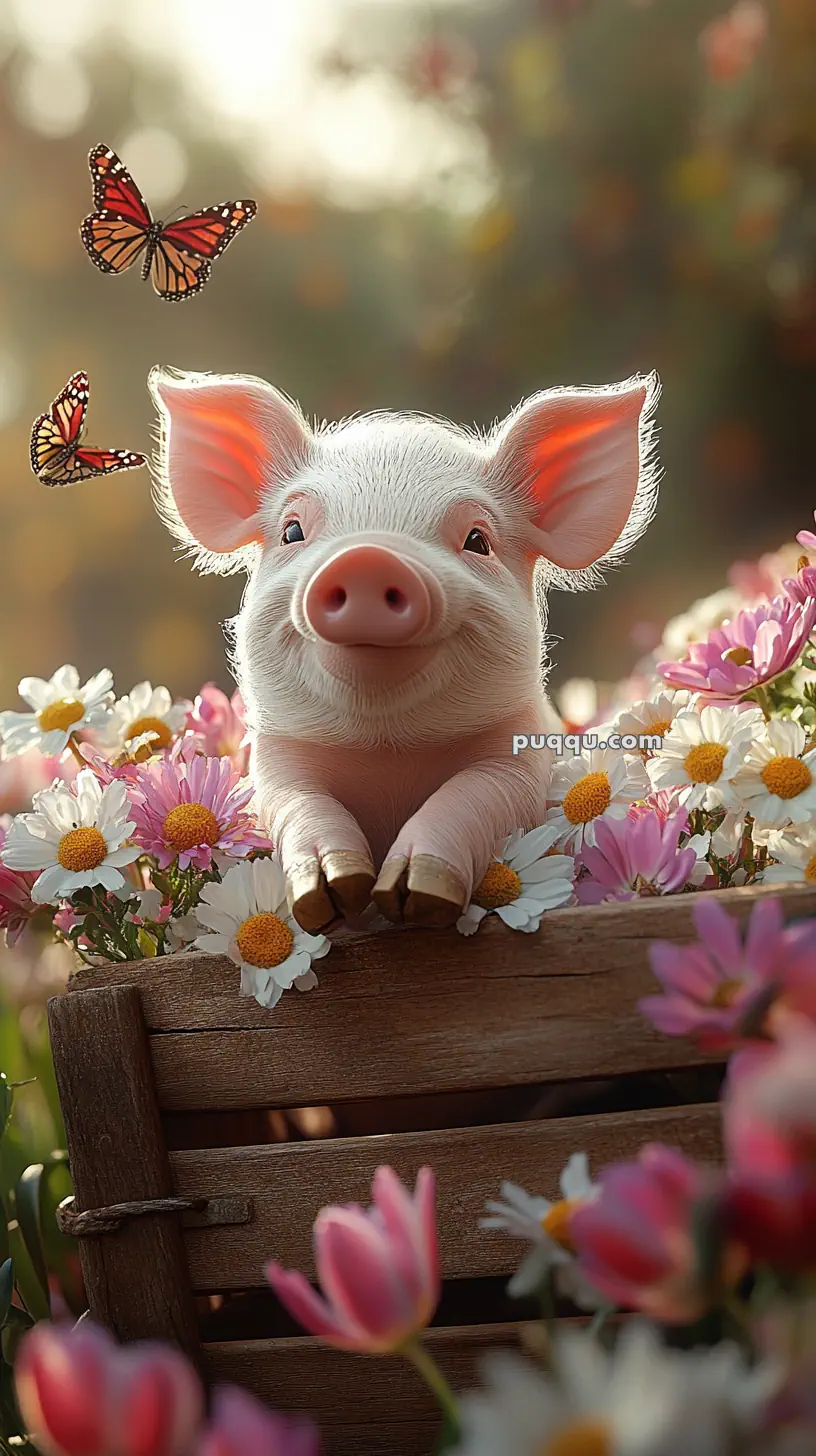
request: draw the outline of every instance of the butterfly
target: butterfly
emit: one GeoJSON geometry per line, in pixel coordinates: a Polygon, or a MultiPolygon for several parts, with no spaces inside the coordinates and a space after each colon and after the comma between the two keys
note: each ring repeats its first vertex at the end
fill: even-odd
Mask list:
{"type": "Polygon", "coordinates": [[[140,467],[146,463],[146,456],[124,450],[107,450],[81,446],[89,394],[89,380],[86,372],[80,371],[74,374],[52,404],[49,412],[39,416],[32,427],[30,454],[32,470],[47,486],[67,486],[89,477],[104,475],[115,471],[140,467]]]}
{"type": "Polygon", "coordinates": [[[118,156],[106,145],[98,145],[88,154],[93,187],[94,210],[81,223],[81,238],[92,262],[104,273],[121,273],[131,266],[145,249],[142,278],[150,277],[155,291],[167,301],[180,301],[198,293],[210,276],[213,263],[257,213],[255,201],[235,201],[208,208],[167,224],[154,220],[134,180],[118,156]]]}

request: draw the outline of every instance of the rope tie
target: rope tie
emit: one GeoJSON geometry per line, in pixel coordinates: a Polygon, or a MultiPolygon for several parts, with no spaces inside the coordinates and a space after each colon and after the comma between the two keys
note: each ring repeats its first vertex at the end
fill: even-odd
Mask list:
{"type": "Polygon", "coordinates": [[[205,1209],[209,1201],[205,1198],[169,1197],[124,1202],[105,1207],[81,1211],[77,1211],[74,1197],[65,1198],[56,1211],[56,1218],[59,1229],[64,1234],[79,1238],[116,1232],[131,1218],[152,1214],[162,1214],[205,1209]]]}

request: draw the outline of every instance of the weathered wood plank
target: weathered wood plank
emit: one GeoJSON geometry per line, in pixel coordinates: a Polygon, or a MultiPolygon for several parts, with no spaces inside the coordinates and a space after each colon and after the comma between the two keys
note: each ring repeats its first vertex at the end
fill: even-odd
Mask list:
{"type": "MultiPolygon", "coordinates": [[[[334,1351],[305,1338],[210,1344],[204,1347],[205,1369],[212,1380],[239,1384],[279,1410],[310,1413],[323,1430],[323,1456],[431,1456],[440,1428],[440,1416],[420,1377],[402,1356],[365,1357],[334,1351]]],[[[527,1326],[520,1324],[496,1324],[430,1330],[424,1340],[456,1391],[464,1391],[478,1384],[478,1364],[487,1350],[516,1347],[527,1326]]]]}
{"type": "Polygon", "coordinates": [[[635,1155],[644,1143],[658,1140],[674,1145],[699,1160],[717,1160],[720,1150],[720,1111],[716,1104],[707,1105],[366,1138],[343,1138],[322,1142],[175,1152],[170,1156],[177,1193],[193,1197],[229,1195],[252,1198],[253,1220],[242,1226],[184,1230],[188,1261],[194,1288],[199,1291],[224,1291],[263,1285],[263,1266],[270,1257],[313,1276],[312,1222],[319,1209],[329,1202],[369,1202],[371,1177],[378,1164],[389,1163],[411,1184],[423,1162],[435,1167],[443,1273],[446,1278],[507,1275],[519,1264],[523,1249],[516,1239],[477,1227],[487,1197],[497,1197],[503,1177],[546,1196],[557,1197],[558,1175],[573,1151],[586,1150],[593,1174],[609,1162],[635,1155]]]}
{"type": "MultiPolygon", "coordinates": [[[[48,1010],[52,1050],[65,1126],[77,1209],[81,1211],[132,1201],[165,1197],[174,1192],[164,1141],[139,993],[135,987],[116,986],[51,999],[48,1010]]],[[[158,1338],[176,1341],[195,1356],[199,1348],[196,1318],[178,1214],[130,1218],[117,1232],[79,1240],[80,1256],[92,1316],[123,1339],[158,1338]]]]}
{"type": "MultiPolygon", "coordinates": [[[[372,935],[342,935],[318,967],[321,985],[306,998],[287,995],[272,1012],[259,1007],[252,998],[238,997],[238,971],[228,959],[188,953],[127,964],[108,964],[78,969],[70,984],[71,991],[120,984],[139,984],[148,1027],[160,1031],[270,1028],[304,1039],[299,1052],[328,1026],[333,1035],[341,1022],[369,1024],[373,1002],[382,1006],[381,1022],[390,1029],[416,1013],[417,1004],[432,996],[431,1017],[454,1015],[458,1024],[467,1005],[492,987],[500,999],[509,990],[518,997],[530,981],[607,977],[625,990],[624,977],[641,987],[649,980],[647,948],[654,937],[682,941],[695,937],[691,917],[695,897],[679,896],[614,905],[550,912],[536,935],[520,935],[492,919],[468,940],[452,932],[387,929],[372,935]]],[[[758,896],[779,894],[789,917],[816,914],[816,886],[739,888],[714,894],[739,920],[745,920],[758,896]]]]}

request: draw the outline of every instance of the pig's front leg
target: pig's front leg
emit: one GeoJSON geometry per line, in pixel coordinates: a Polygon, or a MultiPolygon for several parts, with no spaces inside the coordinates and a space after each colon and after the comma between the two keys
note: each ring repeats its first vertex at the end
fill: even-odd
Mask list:
{"type": "Polygon", "coordinates": [[[286,878],[290,906],[295,919],[306,932],[317,933],[339,917],[352,918],[362,913],[370,902],[376,876],[370,847],[354,816],[309,771],[308,756],[296,745],[263,737],[256,742],[253,753],[253,771],[258,798],[260,818],[279,853],[286,878]]]}
{"type": "Polygon", "coordinates": [[[460,771],[433,793],[405,825],[387,854],[372,894],[378,909],[392,921],[438,926],[453,925],[468,904],[474,887],[482,880],[498,844],[513,830],[532,828],[544,821],[550,753],[538,750],[524,759],[483,761],[460,771]]]}

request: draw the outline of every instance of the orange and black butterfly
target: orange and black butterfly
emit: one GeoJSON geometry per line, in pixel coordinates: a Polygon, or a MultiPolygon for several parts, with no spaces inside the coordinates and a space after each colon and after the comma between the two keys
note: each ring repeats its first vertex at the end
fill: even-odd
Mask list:
{"type": "Polygon", "coordinates": [[[108,474],[115,471],[140,467],[146,463],[146,456],[124,450],[81,447],[89,394],[89,381],[87,373],[81,371],[74,374],[52,404],[49,412],[41,415],[33,424],[30,451],[32,470],[45,485],[52,486],[68,486],[86,478],[108,474]]]}
{"type": "Polygon", "coordinates": [[[99,144],[88,154],[94,192],[94,210],[81,224],[81,238],[93,263],[104,273],[123,273],[145,250],[142,279],[151,278],[155,292],[168,301],[184,300],[198,293],[210,276],[213,262],[258,212],[255,201],[232,201],[208,208],[165,225],[160,221],[154,221],[136,184],[121,160],[110,148],[99,144]]]}

